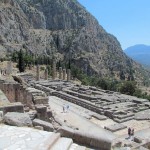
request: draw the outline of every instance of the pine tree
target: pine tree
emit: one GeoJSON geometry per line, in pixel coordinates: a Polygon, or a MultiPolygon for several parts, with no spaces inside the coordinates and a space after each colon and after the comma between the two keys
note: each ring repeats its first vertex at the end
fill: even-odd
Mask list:
{"type": "Polygon", "coordinates": [[[25,64],[22,50],[20,50],[20,52],[18,54],[18,67],[20,72],[24,72],[25,70],[25,64]]]}

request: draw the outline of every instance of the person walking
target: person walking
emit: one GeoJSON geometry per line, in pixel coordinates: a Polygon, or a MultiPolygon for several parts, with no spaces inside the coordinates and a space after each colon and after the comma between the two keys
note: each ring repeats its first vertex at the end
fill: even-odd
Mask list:
{"type": "Polygon", "coordinates": [[[131,135],[134,136],[134,127],[131,132],[131,135]]]}
{"type": "Polygon", "coordinates": [[[131,128],[129,126],[128,130],[128,134],[130,139],[131,133],[131,128]]]}

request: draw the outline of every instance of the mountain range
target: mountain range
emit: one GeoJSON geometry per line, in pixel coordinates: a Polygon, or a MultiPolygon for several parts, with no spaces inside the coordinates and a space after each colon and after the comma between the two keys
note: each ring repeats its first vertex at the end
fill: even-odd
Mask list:
{"type": "Polygon", "coordinates": [[[123,51],[125,52],[125,53],[134,60],[142,64],[142,65],[150,67],[150,46],[148,46],[143,44],[139,44],[137,45],[136,45],[129,47],[123,51]]]}
{"type": "Polygon", "coordinates": [[[142,81],[149,76],[149,72],[143,69],[142,66],[131,59],[124,53],[119,42],[116,37],[111,34],[107,33],[105,30],[91,14],[76,0],[0,0],[0,52],[1,56],[3,56],[14,51],[19,51],[20,49],[24,49],[33,53],[37,55],[47,55],[50,57],[54,57],[58,60],[66,61],[71,60],[71,64],[72,63],[79,68],[86,74],[90,76],[95,75],[101,77],[113,77],[119,79],[126,79],[133,78],[139,81],[142,81]]]}

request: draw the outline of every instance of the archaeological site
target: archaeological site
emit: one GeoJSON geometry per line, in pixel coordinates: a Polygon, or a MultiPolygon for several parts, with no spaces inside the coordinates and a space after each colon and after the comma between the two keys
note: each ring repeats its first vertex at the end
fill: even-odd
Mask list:
{"type": "Polygon", "coordinates": [[[55,61],[53,61],[52,76],[48,78],[47,71],[45,71],[42,75],[38,66],[30,68],[37,71],[34,75],[30,73],[15,73],[12,62],[7,62],[6,68],[1,70],[0,91],[0,121],[1,119],[0,129],[1,133],[0,138],[0,149],[15,150],[19,149],[24,150],[82,150],[90,150],[94,149],[99,150],[123,149],[128,148],[136,150],[141,149],[145,150],[150,148],[150,103],[148,100],[126,95],[116,92],[105,90],[91,86],[86,86],[75,83],[72,79],[70,70],[62,69],[62,66],[57,71],[55,61]],[[128,132],[128,128],[134,129],[134,134],[129,137],[128,132]]]}
{"type": "MultiPolygon", "coordinates": [[[[107,32],[99,23],[94,16],[89,13],[84,6],[80,5],[80,0],[0,0],[0,150],[150,150],[150,71],[148,70],[125,54],[119,42],[115,36],[107,32]]],[[[113,10],[119,10],[116,6],[113,10]]],[[[108,10],[110,16],[112,10],[108,10]]]]}

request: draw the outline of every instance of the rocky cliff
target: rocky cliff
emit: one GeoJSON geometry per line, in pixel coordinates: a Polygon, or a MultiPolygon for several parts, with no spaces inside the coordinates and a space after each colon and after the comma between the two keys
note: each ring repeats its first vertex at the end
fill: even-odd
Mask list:
{"type": "Polygon", "coordinates": [[[96,74],[103,77],[109,76],[108,77],[114,76],[119,79],[123,75],[127,78],[133,76],[141,80],[143,78],[141,66],[136,63],[125,55],[122,50],[120,44],[116,38],[112,35],[108,33],[102,28],[94,17],[82,6],[75,0],[1,0],[0,5],[0,49],[1,53],[10,52],[15,50],[19,50],[22,47],[36,54],[44,53],[51,56],[55,55],[59,59],[71,59],[71,61],[89,75],[96,74]]]}

